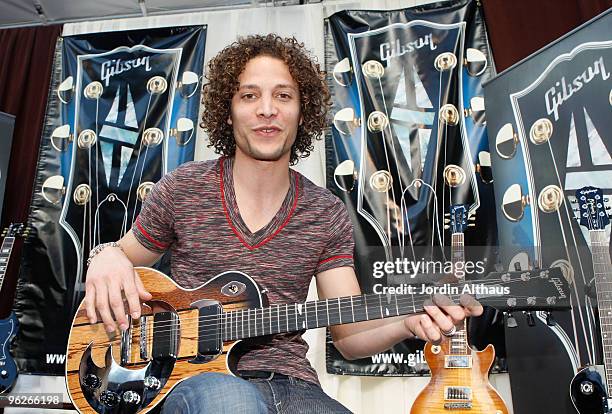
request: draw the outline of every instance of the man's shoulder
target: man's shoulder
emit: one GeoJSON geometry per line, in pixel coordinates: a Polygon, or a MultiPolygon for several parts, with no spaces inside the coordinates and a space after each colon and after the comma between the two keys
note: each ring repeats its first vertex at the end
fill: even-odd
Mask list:
{"type": "Polygon", "coordinates": [[[216,174],[218,166],[218,159],[212,159],[214,160],[198,161],[190,161],[182,164],[172,171],[168,172],[166,175],[174,181],[179,183],[196,180],[197,181],[206,180],[206,178],[212,174],[216,174]]]}
{"type": "Polygon", "coordinates": [[[307,205],[313,205],[321,208],[322,209],[328,209],[334,207],[338,208],[344,205],[341,200],[328,189],[320,186],[316,184],[303,175],[296,171],[296,173],[300,176],[303,187],[300,192],[307,205]]]}

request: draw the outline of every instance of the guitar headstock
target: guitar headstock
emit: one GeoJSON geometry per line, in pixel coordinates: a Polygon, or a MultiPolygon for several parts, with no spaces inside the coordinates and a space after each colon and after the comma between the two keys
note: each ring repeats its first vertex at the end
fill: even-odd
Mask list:
{"type": "Polygon", "coordinates": [[[589,231],[596,230],[603,230],[610,222],[604,202],[604,198],[602,190],[598,188],[590,186],[586,186],[576,191],[576,198],[579,208],[579,221],[580,225],[585,226],[589,231]]]}
{"type": "Polygon", "coordinates": [[[2,237],[15,237],[22,236],[26,237],[29,233],[29,229],[25,224],[21,223],[11,223],[8,227],[3,229],[2,233],[2,237]]]}
{"type": "Polygon", "coordinates": [[[445,228],[450,229],[452,234],[459,233],[464,233],[468,226],[473,226],[474,224],[469,222],[475,220],[475,215],[470,213],[466,204],[457,204],[449,206],[449,213],[446,214],[445,224],[445,228]]]}
{"type": "MultiPolygon", "coordinates": [[[[552,268],[527,271],[498,273],[492,273],[485,280],[483,284],[489,292],[474,292],[473,296],[482,304],[491,306],[501,311],[514,311],[551,310],[568,309],[570,305],[570,290],[569,285],[560,268],[554,267],[552,268]]],[[[472,282],[473,287],[477,289],[479,284],[472,282]]]]}

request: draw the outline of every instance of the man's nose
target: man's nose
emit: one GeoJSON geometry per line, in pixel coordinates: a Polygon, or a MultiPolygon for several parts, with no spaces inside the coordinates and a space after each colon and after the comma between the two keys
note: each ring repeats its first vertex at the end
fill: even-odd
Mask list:
{"type": "Polygon", "coordinates": [[[273,98],[273,96],[264,94],[259,101],[258,110],[258,115],[268,118],[276,115],[278,111],[276,104],[273,98]]]}

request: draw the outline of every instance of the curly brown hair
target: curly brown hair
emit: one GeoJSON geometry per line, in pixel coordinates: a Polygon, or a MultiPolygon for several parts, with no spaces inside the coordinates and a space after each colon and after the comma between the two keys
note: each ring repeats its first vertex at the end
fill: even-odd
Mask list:
{"type": "Polygon", "coordinates": [[[200,126],[207,132],[210,142],[209,147],[214,147],[216,153],[228,156],[234,156],[236,148],[232,126],[226,122],[230,115],[232,97],[239,88],[238,78],[249,60],[262,55],[280,59],[288,66],[290,73],[298,86],[300,95],[300,104],[303,123],[298,127],[296,139],[291,149],[290,162],[292,166],[301,158],[307,157],[313,149],[312,140],[318,138],[327,124],[327,115],[330,105],[330,93],[325,80],[325,75],[318,64],[310,56],[303,44],[293,37],[283,38],[275,34],[254,35],[239,39],[221,51],[209,62],[206,77],[208,81],[203,88],[202,102],[204,109],[200,126]]]}

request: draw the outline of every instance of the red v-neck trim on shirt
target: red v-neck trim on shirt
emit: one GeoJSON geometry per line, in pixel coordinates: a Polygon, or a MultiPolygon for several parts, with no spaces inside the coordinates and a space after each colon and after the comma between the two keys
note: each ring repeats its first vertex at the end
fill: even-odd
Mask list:
{"type": "Polygon", "coordinates": [[[297,206],[299,195],[299,176],[295,173],[295,195],[291,209],[286,218],[276,231],[275,231],[259,243],[253,246],[248,243],[243,237],[235,226],[229,214],[225,197],[224,174],[224,163],[225,159],[223,156],[220,160],[220,188],[222,204],[226,219],[232,231],[245,247],[246,247],[250,250],[253,250],[264,245],[273,238],[284,228],[291,218],[297,206]]]}

